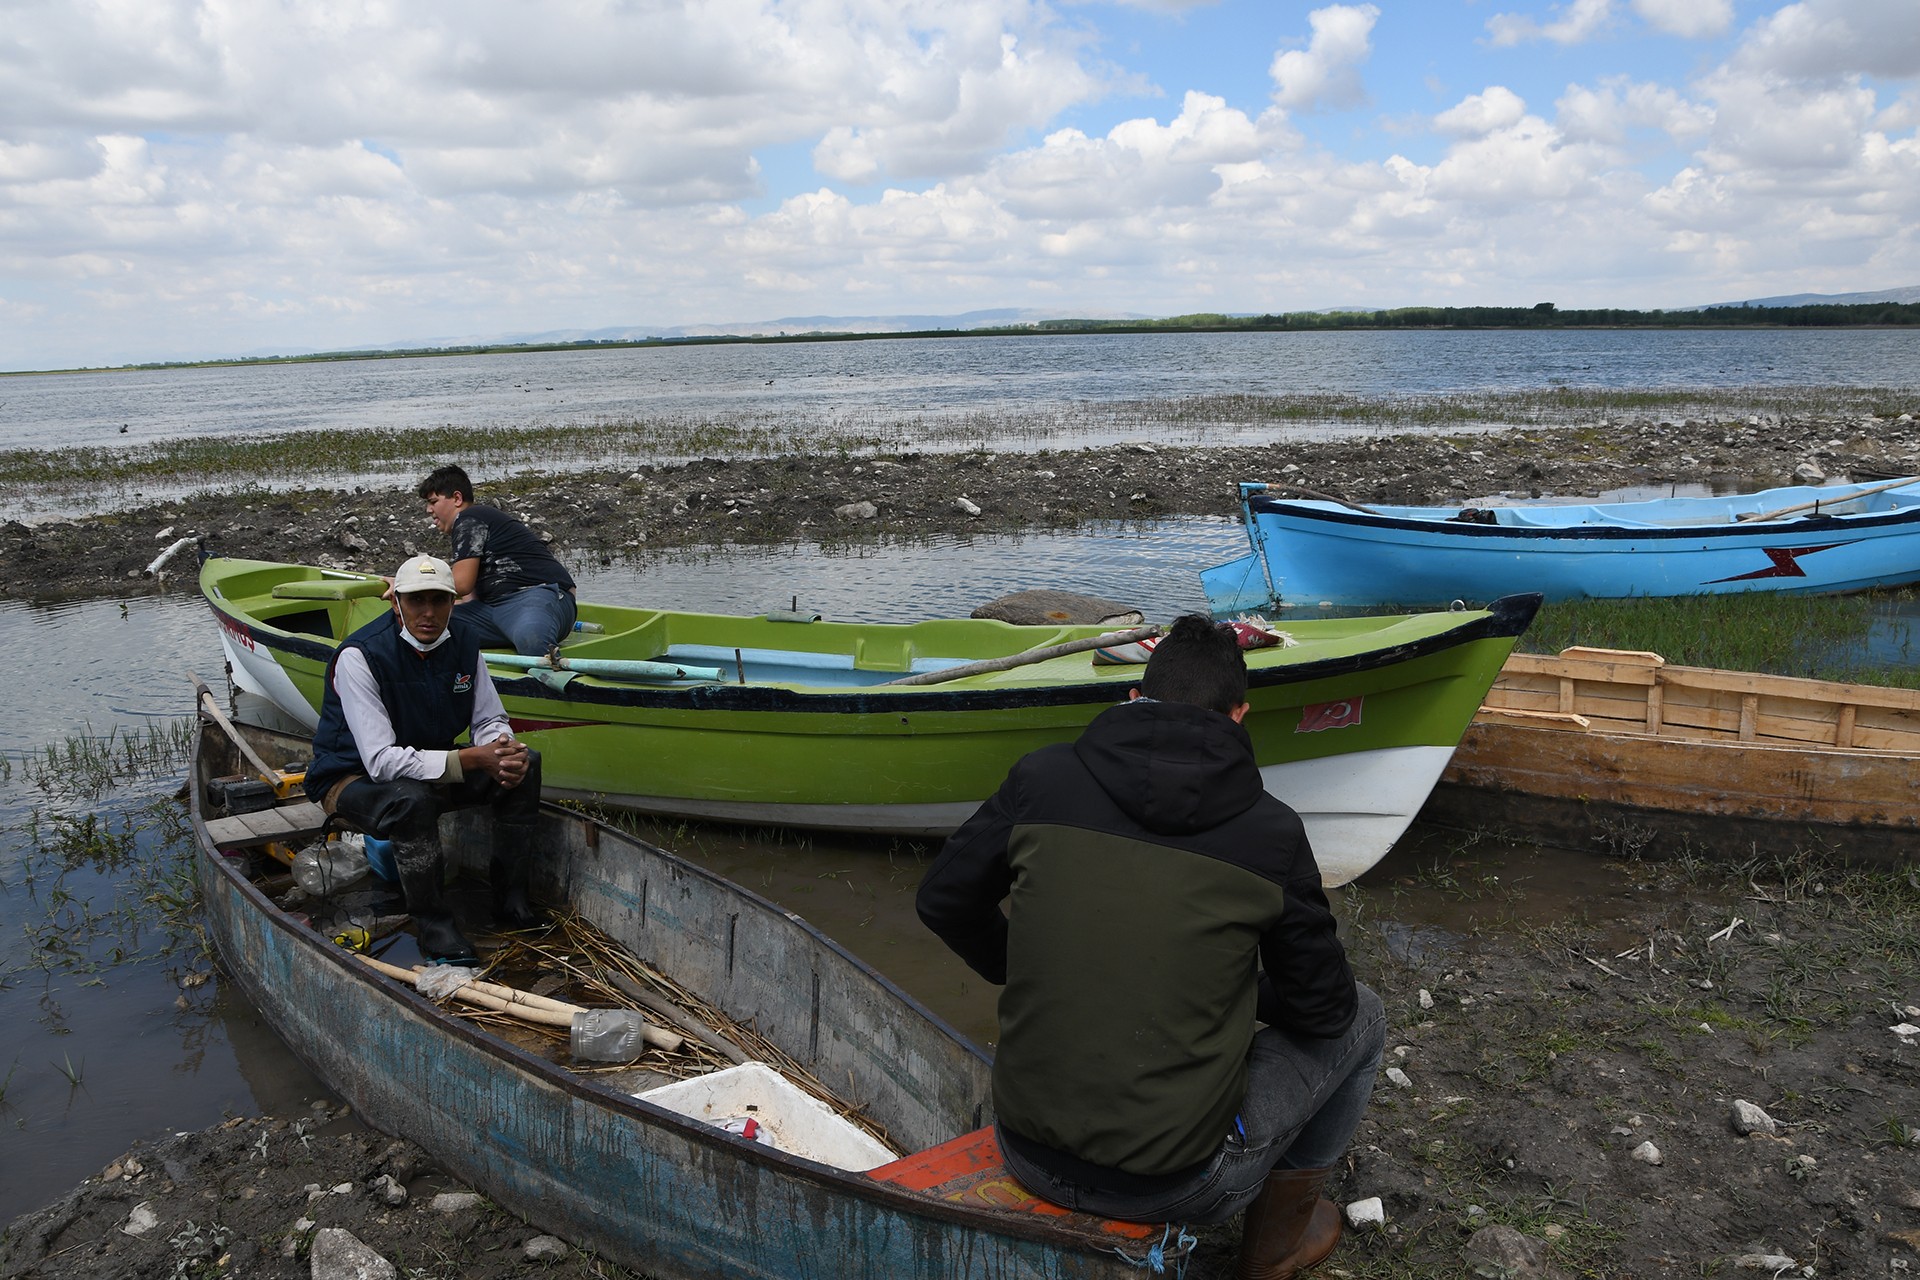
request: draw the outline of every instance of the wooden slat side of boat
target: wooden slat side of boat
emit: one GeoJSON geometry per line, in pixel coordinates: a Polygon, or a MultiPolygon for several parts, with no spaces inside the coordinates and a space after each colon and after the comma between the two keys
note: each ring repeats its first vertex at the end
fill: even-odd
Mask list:
{"type": "Polygon", "coordinates": [[[1625,655],[1654,662],[1621,662],[1587,657],[1611,651],[1569,650],[1558,656],[1513,654],[1485,700],[1487,709],[1577,715],[1604,731],[1807,748],[1920,753],[1920,690],[1904,689],[1660,664],[1656,655],[1625,655]]]}
{"type": "Polygon", "coordinates": [[[1835,841],[1845,856],[1907,861],[1920,823],[1920,697],[1911,691],[1671,666],[1526,655],[1525,662],[1512,660],[1462,741],[1423,817],[1444,823],[1498,823],[1534,834],[1588,843],[1608,824],[1648,820],[1676,840],[1744,849],[1774,845],[1784,852],[1835,841]]]}

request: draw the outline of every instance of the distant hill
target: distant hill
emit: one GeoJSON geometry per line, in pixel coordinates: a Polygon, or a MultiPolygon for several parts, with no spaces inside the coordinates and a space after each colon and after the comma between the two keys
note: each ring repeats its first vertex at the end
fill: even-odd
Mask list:
{"type": "Polygon", "coordinates": [[[944,315],[920,314],[851,316],[795,316],[765,320],[705,323],[674,326],[638,324],[596,328],[400,340],[375,344],[365,350],[416,350],[433,348],[643,341],[649,339],[732,337],[771,337],[816,334],[864,334],[964,330],[1034,324],[1063,319],[1105,321],[1150,319],[1141,313],[1082,311],[1068,312],[1013,308],[999,308],[944,315]]]}
{"type": "Polygon", "coordinates": [[[1679,310],[1703,310],[1709,307],[1795,307],[1821,305],[1843,305],[1885,303],[1920,303],[1920,285],[1878,291],[1846,293],[1833,295],[1805,293],[1709,304],[1679,310]]]}

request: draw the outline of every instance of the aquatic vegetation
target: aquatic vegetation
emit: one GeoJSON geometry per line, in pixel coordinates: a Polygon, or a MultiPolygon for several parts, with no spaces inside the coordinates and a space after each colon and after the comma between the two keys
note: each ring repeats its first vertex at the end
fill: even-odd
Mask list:
{"type": "Polygon", "coordinates": [[[193,847],[181,804],[170,796],[75,814],[38,807],[29,813],[19,829],[18,889],[38,911],[21,919],[28,957],[17,969],[93,977],[123,964],[198,959],[208,954],[208,945],[198,917],[199,897],[192,866],[193,847]]]}
{"type": "Polygon", "coordinates": [[[706,457],[853,456],[918,448],[941,452],[1120,439],[1179,439],[1205,444],[1281,438],[1295,430],[1406,432],[1572,426],[1628,417],[1738,421],[1902,412],[1912,407],[1906,393],[1882,387],[1603,388],[1560,386],[1529,391],[1366,395],[1350,393],[1222,394],[911,414],[878,409],[687,414],[627,418],[599,417],[514,427],[454,425],[296,431],[262,436],[181,438],[132,445],[0,450],[0,490],[78,491],[103,485],[117,491],[143,484],[187,484],[223,491],[258,489],[262,477],[326,479],[330,483],[409,476],[426,460],[453,456],[490,471],[564,471],[586,467],[618,467],[706,457]]]}
{"type": "MultiPolygon", "coordinates": [[[[1877,661],[1865,656],[1870,634],[1889,619],[1888,606],[1911,598],[1908,592],[1845,596],[1801,596],[1757,593],[1559,602],[1543,606],[1518,646],[1523,651],[1549,653],[1574,645],[1657,652],[1674,664],[1903,687],[1920,687],[1920,668],[1903,661],[1877,661]]],[[[1904,630],[1905,621],[1890,623],[1904,630]]]]}
{"type": "Polygon", "coordinates": [[[191,751],[194,728],[192,718],[184,717],[165,721],[150,722],[143,728],[113,727],[105,736],[92,733],[90,729],[44,745],[39,751],[11,756],[0,755],[0,781],[11,780],[16,764],[25,780],[50,799],[93,800],[115,785],[174,775],[183,769],[191,751]]]}

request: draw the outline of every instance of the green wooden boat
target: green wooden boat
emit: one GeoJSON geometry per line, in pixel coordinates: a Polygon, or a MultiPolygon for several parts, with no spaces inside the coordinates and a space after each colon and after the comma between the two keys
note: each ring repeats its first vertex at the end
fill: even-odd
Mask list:
{"type": "MultiPolygon", "coordinates": [[[[1028,750],[1074,738],[1099,711],[1126,698],[1141,668],[1095,665],[1089,650],[923,685],[892,682],[1095,638],[1095,627],[1023,626],[973,619],[867,624],[687,613],[581,603],[580,618],[601,630],[577,635],[561,650],[564,658],[644,664],[630,676],[489,666],[516,729],[543,753],[546,793],[674,816],[757,824],[939,836],[960,824],[1028,750]]],[[[1292,646],[1249,650],[1249,730],[1267,788],[1302,813],[1328,884],[1344,883],[1377,862],[1417,813],[1539,602],[1530,594],[1494,601],[1487,609],[1289,622],[1292,646]]],[[[202,566],[201,589],[218,621],[232,681],[308,725],[315,722],[325,666],[340,640],[386,608],[379,577],[287,564],[214,557],[202,566]]]]}

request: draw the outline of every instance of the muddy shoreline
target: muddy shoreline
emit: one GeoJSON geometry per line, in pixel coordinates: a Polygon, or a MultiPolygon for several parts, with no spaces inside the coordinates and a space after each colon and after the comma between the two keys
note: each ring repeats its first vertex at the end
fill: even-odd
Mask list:
{"type": "MultiPolygon", "coordinates": [[[[1240,448],[1163,447],[1141,442],[1081,450],[898,454],[878,457],[798,456],[767,459],[706,459],[675,465],[477,480],[478,497],[523,517],[573,563],[608,563],[672,547],[805,541],[836,546],[940,534],[1069,529],[1094,522],[1234,514],[1236,481],[1261,480],[1360,502],[1425,503],[1479,498],[1588,495],[1633,487],[1704,485],[1727,489],[1845,478],[1860,470],[1900,475],[1920,468],[1920,432],[1906,414],[1897,419],[1827,418],[1668,422],[1630,421],[1461,435],[1392,435],[1240,448]]],[[[409,554],[446,550],[410,487],[212,494],[124,509],[87,519],[0,524],[0,597],[37,600],[114,596],[157,588],[150,563],[180,539],[195,539],[158,573],[160,588],[191,589],[194,552],[388,572],[409,554]]]]}
{"type": "MultiPolygon", "coordinates": [[[[1333,1187],[1342,1202],[1379,1198],[1385,1226],[1352,1234],[1322,1273],[1364,1280],[1437,1276],[1633,1278],[1742,1274],[1846,1277],[1920,1271],[1920,1042],[1920,987],[1920,875],[1845,872],[1810,860],[1713,867],[1657,842],[1632,860],[1591,851],[1609,886],[1546,924],[1516,924],[1517,904],[1541,887],[1512,882],[1490,840],[1419,828],[1420,871],[1366,876],[1341,902],[1357,972],[1384,995],[1393,1029],[1374,1105],[1333,1187]],[[1404,904],[1438,896],[1462,905],[1472,924],[1441,939],[1376,922],[1405,920],[1404,904]]],[[[1747,487],[1920,469],[1920,435],[1911,419],[1634,422],[1453,437],[1399,436],[1233,450],[1123,445],[1076,451],[737,460],[481,483],[481,497],[528,517],[573,564],[721,542],[846,544],[935,533],[1065,529],[1093,521],[1232,514],[1234,480],[1260,478],[1364,502],[1578,494],[1673,485],[1747,487]]],[[[134,1144],[125,1157],[0,1232],[0,1277],[311,1275],[323,1231],[345,1230],[410,1276],[500,1278],[535,1270],[567,1280],[628,1275],[473,1197],[416,1148],[370,1131],[337,1104],[304,1117],[239,1118],[212,1129],[134,1144]]],[[[0,527],[0,596],[38,600],[194,589],[190,555],[155,579],[142,572],[160,550],[191,536],[216,553],[388,572],[407,554],[444,548],[409,488],[173,501],[86,520],[0,527]]],[[[1231,1274],[1232,1227],[1203,1230],[1194,1280],[1231,1274]]]]}

